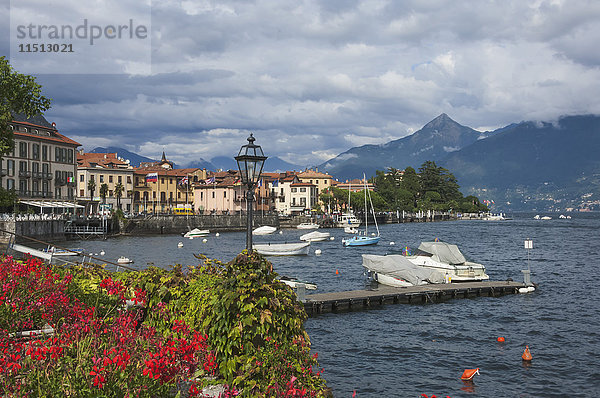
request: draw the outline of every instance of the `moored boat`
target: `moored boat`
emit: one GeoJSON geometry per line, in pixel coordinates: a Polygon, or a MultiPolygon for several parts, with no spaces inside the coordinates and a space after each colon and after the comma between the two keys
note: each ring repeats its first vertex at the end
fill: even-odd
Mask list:
{"type": "Polygon", "coordinates": [[[315,223],[302,223],[296,226],[297,229],[318,229],[319,227],[319,225],[315,223]]]}
{"type": "Polygon", "coordinates": [[[276,227],[268,226],[262,226],[253,230],[252,234],[255,235],[266,235],[271,234],[277,230],[277,228],[276,227]]]}
{"type": "Polygon", "coordinates": [[[55,246],[50,246],[42,250],[43,252],[51,254],[54,256],[75,256],[83,254],[83,248],[62,249],[54,247],[55,246]]]}
{"type": "Polygon", "coordinates": [[[304,284],[306,290],[315,290],[317,289],[317,285],[313,283],[308,282],[299,280],[298,279],[285,276],[281,276],[279,279],[280,281],[293,288],[297,288],[299,283],[300,284],[304,284]]]}
{"type": "Polygon", "coordinates": [[[485,273],[486,269],[484,265],[478,263],[467,261],[463,254],[456,245],[440,241],[436,242],[423,242],[419,245],[416,254],[404,257],[414,264],[420,266],[437,270],[447,277],[449,282],[478,281],[488,280],[489,276],[485,273]]]}
{"type": "Polygon", "coordinates": [[[297,243],[277,243],[257,244],[253,244],[253,249],[262,255],[273,256],[281,256],[304,255],[308,255],[310,247],[310,242],[301,242],[297,243]]]}
{"type": "Polygon", "coordinates": [[[413,286],[434,283],[444,283],[445,279],[443,274],[436,270],[424,268],[416,265],[409,261],[405,256],[399,255],[389,255],[384,256],[362,254],[363,266],[367,271],[368,276],[373,280],[385,285],[395,287],[400,287],[413,286]]]}
{"type": "Polygon", "coordinates": [[[211,232],[207,229],[202,230],[198,228],[195,228],[187,232],[183,235],[183,237],[187,238],[204,237],[206,236],[211,232]]]}
{"type": "Polygon", "coordinates": [[[314,231],[300,236],[300,240],[304,241],[313,242],[324,241],[329,239],[330,237],[330,233],[328,232],[322,232],[314,231]]]}
{"type": "Polygon", "coordinates": [[[125,256],[121,256],[117,261],[118,264],[132,264],[134,261],[125,256]]]}

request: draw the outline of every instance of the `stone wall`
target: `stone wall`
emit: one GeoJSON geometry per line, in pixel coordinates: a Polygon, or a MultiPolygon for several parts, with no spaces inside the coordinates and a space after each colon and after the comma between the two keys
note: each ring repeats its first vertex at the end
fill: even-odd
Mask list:
{"type": "MultiPolygon", "coordinates": [[[[208,229],[212,232],[221,231],[242,231],[246,229],[246,216],[234,215],[197,215],[195,216],[152,216],[142,219],[127,219],[120,222],[119,229],[120,233],[124,235],[167,234],[173,234],[184,233],[193,228],[208,229]]],[[[276,215],[263,216],[259,214],[254,216],[253,223],[254,228],[265,225],[279,227],[279,221],[276,215]]]]}
{"type": "Polygon", "coordinates": [[[8,221],[0,221],[0,242],[5,243],[9,241],[11,234],[3,231],[7,231],[18,235],[22,235],[37,238],[41,240],[49,239],[56,240],[60,240],[65,239],[64,231],[65,229],[65,220],[30,220],[20,221],[10,220],[8,221]]]}

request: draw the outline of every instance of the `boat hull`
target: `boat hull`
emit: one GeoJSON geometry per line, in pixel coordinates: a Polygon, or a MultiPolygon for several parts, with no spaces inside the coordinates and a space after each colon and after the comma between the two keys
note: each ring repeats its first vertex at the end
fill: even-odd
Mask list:
{"type": "Polygon", "coordinates": [[[343,241],[343,245],[346,246],[361,246],[374,245],[378,243],[380,239],[379,235],[375,237],[363,236],[355,236],[351,238],[343,241]]]}
{"type": "Polygon", "coordinates": [[[310,242],[304,242],[306,243],[280,244],[257,244],[253,245],[253,249],[262,255],[269,256],[283,256],[304,255],[308,255],[310,247],[310,242]]]}

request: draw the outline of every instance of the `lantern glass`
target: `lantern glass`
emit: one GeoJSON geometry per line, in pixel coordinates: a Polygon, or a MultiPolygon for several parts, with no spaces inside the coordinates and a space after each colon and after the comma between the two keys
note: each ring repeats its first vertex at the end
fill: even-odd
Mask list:
{"type": "Polygon", "coordinates": [[[248,138],[248,144],[241,147],[239,154],[235,158],[237,162],[240,175],[243,184],[254,186],[258,181],[262,172],[264,161],[268,158],[265,157],[261,147],[254,144],[255,139],[251,134],[248,138]]]}

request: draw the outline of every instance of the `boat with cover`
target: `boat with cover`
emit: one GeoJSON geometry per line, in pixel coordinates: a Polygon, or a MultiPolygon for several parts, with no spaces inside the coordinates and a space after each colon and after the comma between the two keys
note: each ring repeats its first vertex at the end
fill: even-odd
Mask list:
{"type": "Polygon", "coordinates": [[[277,228],[276,227],[268,226],[262,226],[253,230],[252,234],[255,235],[266,235],[271,234],[277,230],[277,228]]]}
{"type": "Polygon", "coordinates": [[[330,237],[330,233],[328,232],[322,232],[314,231],[300,236],[300,240],[304,241],[315,242],[328,240],[330,237]]]}
{"type": "Polygon", "coordinates": [[[132,264],[134,261],[125,256],[121,256],[117,261],[118,264],[132,264]]]}
{"type": "Polygon", "coordinates": [[[319,227],[319,225],[315,223],[302,223],[296,226],[297,229],[318,229],[319,227]]]}
{"type": "Polygon", "coordinates": [[[467,261],[463,254],[456,245],[451,244],[444,242],[439,241],[435,242],[422,242],[419,246],[416,253],[413,255],[404,257],[414,264],[423,267],[434,269],[440,272],[452,282],[477,281],[489,280],[489,276],[485,273],[486,269],[484,265],[478,263],[467,261]]]}
{"type": "Polygon", "coordinates": [[[373,245],[378,243],[380,239],[380,235],[375,214],[370,193],[370,192],[367,188],[366,181],[366,177],[363,173],[364,188],[365,198],[365,221],[364,219],[365,229],[362,235],[359,233],[348,239],[343,239],[342,242],[344,246],[360,246],[373,245]],[[371,236],[368,235],[368,230],[367,195],[368,195],[372,213],[375,221],[375,225],[377,230],[377,235],[371,236]]]}
{"type": "Polygon", "coordinates": [[[211,232],[207,229],[201,230],[197,228],[195,228],[187,232],[183,235],[183,237],[187,238],[204,237],[206,236],[211,232]]]}
{"type": "Polygon", "coordinates": [[[402,287],[429,284],[437,284],[446,282],[443,274],[436,270],[418,266],[409,261],[405,256],[399,255],[372,255],[362,254],[363,266],[366,270],[368,275],[371,279],[388,286],[397,287],[402,287]]]}
{"type": "Polygon", "coordinates": [[[262,255],[273,256],[281,256],[304,255],[308,255],[310,247],[310,242],[301,242],[297,243],[277,243],[257,244],[253,244],[253,249],[262,255]]]}

